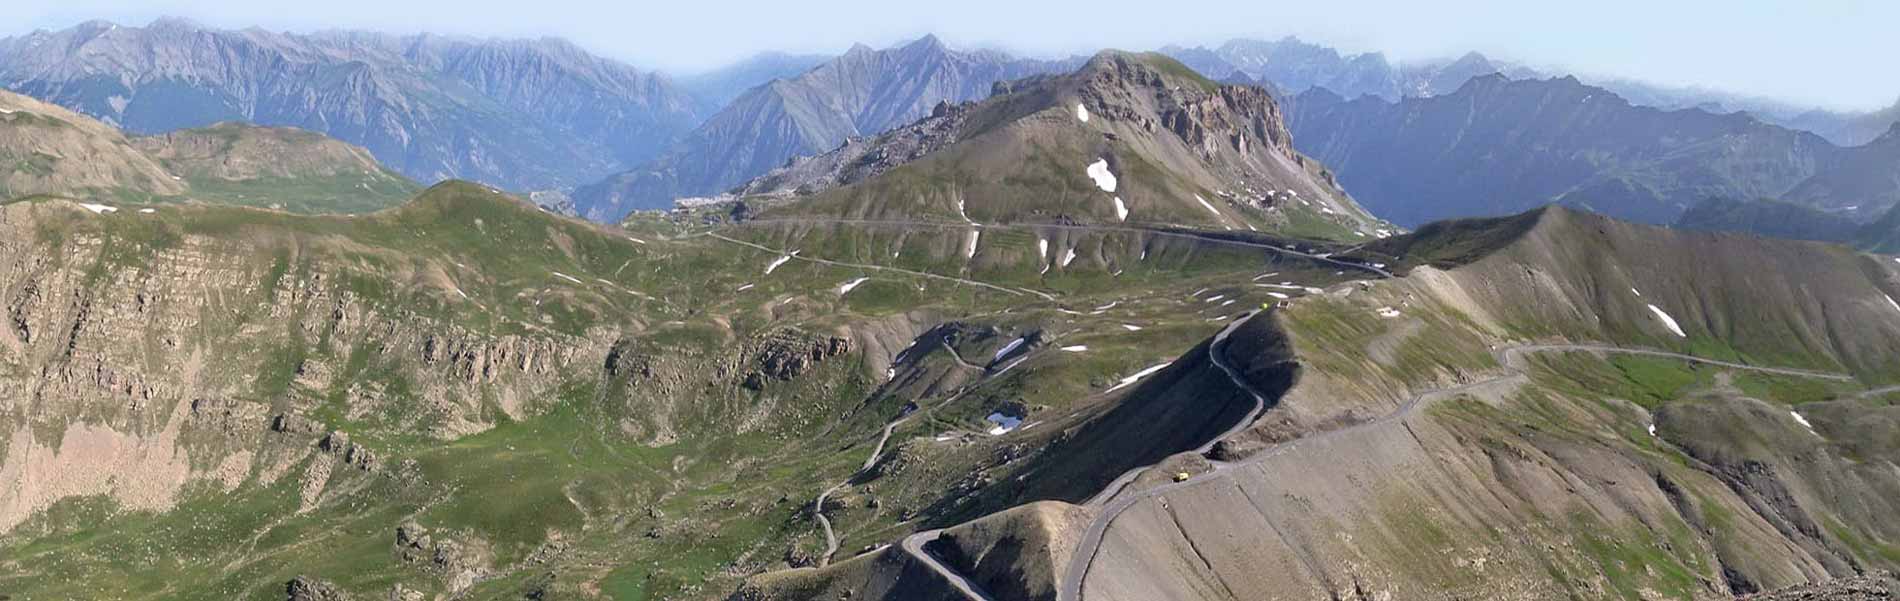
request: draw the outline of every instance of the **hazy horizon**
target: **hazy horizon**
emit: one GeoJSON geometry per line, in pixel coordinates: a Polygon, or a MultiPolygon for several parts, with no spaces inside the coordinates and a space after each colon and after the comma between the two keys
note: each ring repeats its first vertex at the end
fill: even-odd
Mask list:
{"type": "Polygon", "coordinates": [[[1026,56],[1061,57],[1112,48],[1147,50],[1169,45],[1214,46],[1233,38],[1276,39],[1291,35],[1350,54],[1379,51],[1397,63],[1449,58],[1471,51],[1561,74],[1637,80],[1660,86],[1700,88],[1834,110],[1868,111],[1892,106],[1900,96],[1900,78],[1881,78],[1865,59],[1900,54],[1900,40],[1879,30],[1900,18],[1900,5],[1844,0],[1808,3],[1791,12],[1767,1],[1650,3],[1616,0],[1579,7],[1522,6],[1467,0],[1424,6],[1380,0],[1348,0],[1325,7],[1308,4],[1236,3],[1187,11],[1204,19],[1156,19],[1153,6],[1127,2],[1100,2],[1060,6],[978,0],[949,11],[940,6],[894,6],[862,0],[793,4],[747,2],[597,6],[581,0],[545,0],[531,15],[494,0],[453,3],[437,0],[396,4],[346,0],[290,8],[217,0],[160,0],[133,7],[102,0],[21,0],[11,27],[0,27],[0,38],[65,28],[96,18],[137,27],[163,16],[183,17],[215,28],[308,32],[336,29],[510,38],[551,36],[567,39],[592,52],[650,70],[688,76],[766,52],[839,54],[857,42],[880,48],[930,34],[957,48],[995,48],[1026,56]]]}

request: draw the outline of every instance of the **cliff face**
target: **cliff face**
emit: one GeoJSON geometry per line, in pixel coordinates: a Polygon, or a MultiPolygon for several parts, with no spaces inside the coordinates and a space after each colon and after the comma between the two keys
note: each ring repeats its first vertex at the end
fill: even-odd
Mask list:
{"type": "Polygon", "coordinates": [[[345,400],[338,417],[357,421],[380,415],[399,416],[382,427],[446,439],[486,429],[498,419],[519,418],[544,410],[529,400],[546,395],[567,373],[602,361],[609,341],[590,335],[498,334],[402,311],[350,287],[363,274],[325,259],[321,245],[290,239],[246,241],[178,232],[165,225],[169,213],[93,215],[68,202],[14,203],[0,209],[0,293],[7,319],[0,331],[0,405],[7,451],[0,463],[0,532],[63,499],[104,495],[129,510],[163,512],[173,508],[189,486],[208,483],[227,492],[254,478],[267,485],[281,478],[305,478],[303,504],[317,503],[329,472],[289,473],[302,461],[334,452],[339,463],[364,473],[377,469],[367,446],[318,442],[325,432],[305,416],[318,411],[328,390],[345,400]],[[356,379],[366,367],[392,376],[378,381],[356,379]],[[134,221],[94,230],[86,221],[134,221]],[[128,238],[120,227],[159,234],[128,238]],[[52,241],[34,232],[66,232],[52,241]]]}

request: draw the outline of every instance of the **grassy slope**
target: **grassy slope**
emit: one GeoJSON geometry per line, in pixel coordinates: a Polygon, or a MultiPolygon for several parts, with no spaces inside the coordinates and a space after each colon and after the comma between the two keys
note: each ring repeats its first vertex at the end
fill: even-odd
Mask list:
{"type": "MultiPolygon", "coordinates": [[[[942,401],[951,389],[905,388],[912,379],[954,370],[943,352],[907,363],[897,385],[883,386],[869,348],[802,377],[751,392],[715,375],[761,335],[786,325],[821,333],[931,314],[955,317],[1002,333],[958,342],[965,357],[988,357],[1017,333],[1040,330],[1091,348],[1087,353],[1044,352],[900,433],[901,444],[938,460],[840,496],[862,502],[873,489],[885,502],[869,512],[857,504],[833,514],[850,549],[899,537],[901,511],[929,509],[967,469],[984,466],[1001,439],[930,445],[907,437],[982,429],[981,416],[1007,402],[1059,413],[1130,372],[1181,353],[1220,326],[1207,320],[1270,300],[1258,290],[1233,289],[1235,304],[1224,307],[1185,296],[1180,286],[1237,281],[1273,265],[1264,253],[1137,236],[1060,238],[1090,251],[1070,267],[1040,277],[1026,253],[1034,236],[999,233],[976,265],[963,265],[960,234],[908,234],[898,266],[1051,291],[1059,302],[899,274],[792,261],[765,276],[772,254],[720,242],[678,226],[617,232],[554,217],[475,185],[449,182],[400,208],[356,217],[315,217],[211,206],[172,206],[95,215],[47,198],[5,208],[34,215],[42,250],[102,241],[99,263],[64,267],[96,274],[101,294],[119,274],[166,265],[173,253],[213,248],[247,275],[209,283],[248,289],[234,314],[185,344],[205,346],[255,382],[233,389],[233,400],[303,413],[375,450],[385,469],[367,474],[339,466],[318,506],[298,514],[300,477],[312,466],[311,441],[257,433],[201,448],[212,458],[241,445],[289,462],[288,475],[267,483],[256,470],[229,494],[202,481],[187,487],[178,510],[162,514],[120,511],[102,497],[67,499],[0,542],[19,570],[0,578],[5,589],[39,597],[185,598],[207,590],[232,598],[275,598],[289,577],[310,573],[365,595],[381,595],[396,583],[426,591],[445,591],[443,580],[423,564],[404,564],[392,552],[394,525],[409,519],[489,554],[498,573],[468,591],[472,598],[511,596],[545,585],[556,591],[600,590],[613,599],[722,597],[740,575],[780,563],[787,549],[809,555],[820,545],[802,501],[856,469],[877,427],[909,400],[942,401]],[[272,300],[311,284],[435,335],[512,336],[586,348],[619,338],[640,357],[682,357],[654,368],[696,379],[681,382],[603,375],[594,362],[552,375],[513,418],[499,407],[507,383],[461,388],[477,395],[486,431],[445,441],[423,434],[441,380],[409,355],[376,349],[417,343],[327,328],[310,331],[266,308],[272,300]],[[319,388],[291,373],[306,360],[333,368],[335,380],[319,388]],[[677,440],[652,445],[657,414],[673,416],[677,440]],[[874,279],[841,298],[837,285],[864,274],[874,279]],[[531,565],[529,557],[546,557],[555,583],[531,565]],[[1119,304],[1094,315],[1060,312],[1119,304]],[[1108,276],[1105,261],[1119,262],[1123,276],[1108,276]],[[381,404],[364,406],[366,384],[381,404]]],[[[895,235],[878,228],[801,232],[735,231],[763,243],[801,246],[804,255],[880,263],[895,235]]],[[[876,352],[893,353],[909,341],[899,336],[876,352]]]]}

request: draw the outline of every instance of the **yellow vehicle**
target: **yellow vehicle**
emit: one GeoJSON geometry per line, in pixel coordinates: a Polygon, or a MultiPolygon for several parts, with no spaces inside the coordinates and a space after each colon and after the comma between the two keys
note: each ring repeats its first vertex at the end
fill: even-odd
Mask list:
{"type": "Polygon", "coordinates": [[[1189,473],[1183,472],[1178,472],[1174,475],[1173,480],[1175,482],[1182,482],[1187,480],[1191,477],[1189,473]]]}

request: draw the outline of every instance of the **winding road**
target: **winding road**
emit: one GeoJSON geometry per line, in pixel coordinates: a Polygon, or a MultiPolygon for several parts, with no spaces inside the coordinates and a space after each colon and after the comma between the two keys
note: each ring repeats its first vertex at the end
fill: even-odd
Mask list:
{"type": "MultiPolygon", "coordinates": [[[[1505,347],[1494,351],[1499,361],[1510,373],[1453,387],[1423,391],[1411,397],[1396,410],[1373,420],[1355,425],[1269,446],[1238,462],[1209,461],[1213,469],[1188,479],[1159,486],[1117,498],[1118,493],[1145,467],[1124,475],[1087,503],[1091,508],[1109,502],[1088,527],[1058,587],[1057,601],[1079,601],[1082,597],[1081,588],[1108,528],[1119,515],[1141,501],[1225,477],[1233,468],[1261,463],[1297,448],[1299,444],[1319,442],[1374,428],[1405,419],[1440,399],[1449,398],[1484,387],[1527,381],[1529,376],[1521,365],[1523,354],[1547,352],[1592,352],[1654,356],[1758,372],[1852,382],[1852,377],[1845,374],[1790,368],[1756,366],[1665,351],[1585,344],[1537,344],[1505,347]]],[[[1227,365],[1218,350],[1220,338],[1209,349],[1213,361],[1240,387],[1262,399],[1256,390],[1227,365]]],[[[1196,451],[1203,454],[1221,439],[1230,436],[1251,424],[1256,414],[1196,451]]]]}
{"type": "MultiPolygon", "coordinates": [[[[783,223],[865,225],[908,227],[927,227],[951,229],[981,229],[1004,230],[1048,229],[1103,232],[1136,233],[1193,240],[1265,250],[1285,255],[1299,257],[1340,267],[1364,271],[1386,278],[1394,277],[1388,270],[1365,263],[1340,260],[1333,257],[1344,252],[1328,253],[1309,253],[1271,244],[1232,239],[1189,231],[1103,225],[1023,223],[1005,224],[981,224],[929,221],[829,219],[807,218],[771,218],[746,221],[742,224],[760,224],[783,223]]],[[[731,242],[738,241],[714,234],[712,235],[731,242]]],[[[754,244],[740,242],[754,247],[764,249],[754,244]]],[[[900,272],[917,273],[899,269],[893,269],[900,272]]]]}
{"type": "Polygon", "coordinates": [[[1056,300],[1054,296],[1043,292],[1024,289],[1020,290],[980,281],[879,265],[853,263],[794,255],[785,251],[728,237],[717,233],[707,233],[708,236],[719,240],[776,254],[798,260],[831,266],[898,273],[925,278],[956,282],[998,291],[1017,296],[1030,294],[1052,302],[1056,300]]]}

